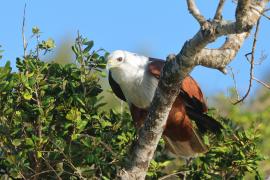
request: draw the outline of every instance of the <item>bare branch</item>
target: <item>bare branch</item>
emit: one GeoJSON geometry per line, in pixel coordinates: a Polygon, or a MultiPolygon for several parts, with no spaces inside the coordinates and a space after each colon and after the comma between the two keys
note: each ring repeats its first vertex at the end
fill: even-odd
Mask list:
{"type": "Polygon", "coordinates": [[[166,180],[168,177],[168,179],[172,176],[180,175],[185,176],[185,171],[179,171],[177,172],[163,176],[164,177],[159,178],[159,180],[166,180]]]}
{"type": "Polygon", "coordinates": [[[45,162],[45,163],[50,170],[51,168],[52,173],[53,171],[54,173],[55,174],[57,179],[59,180],[63,180],[62,179],[58,174],[55,169],[51,166],[47,159],[46,160],[43,156],[41,157],[45,162]]]}
{"type": "Polygon", "coordinates": [[[50,141],[59,151],[63,156],[68,165],[73,169],[74,173],[74,175],[75,175],[81,179],[82,180],[86,180],[85,176],[84,178],[81,172],[73,163],[70,157],[67,156],[64,152],[57,144],[52,141],[50,141]]]}
{"type": "Polygon", "coordinates": [[[266,9],[265,9],[261,12],[260,11],[255,8],[257,7],[251,6],[253,9],[260,13],[261,13],[262,17],[263,16],[269,20],[270,20],[270,16],[266,15],[265,13],[270,10],[270,8],[266,9]]]}
{"type": "Polygon", "coordinates": [[[215,14],[214,19],[215,20],[221,20],[222,18],[222,10],[224,6],[226,0],[220,0],[215,14]]]}
{"type": "MultiPolygon", "coordinates": [[[[42,174],[53,172],[53,170],[45,170],[47,171],[43,171],[35,174],[28,178],[31,179],[35,177],[33,176],[38,176],[42,174]]],[[[25,179],[26,179],[26,178],[25,177],[25,179]]]]}
{"type": "Polygon", "coordinates": [[[270,8],[267,8],[263,11],[266,12],[270,10],[270,8]]]}
{"type": "Polygon", "coordinates": [[[262,13],[262,17],[263,16],[269,20],[270,20],[270,16],[269,16],[264,13],[262,13]]]}
{"type": "Polygon", "coordinates": [[[25,4],[23,13],[23,17],[22,30],[22,34],[23,44],[24,56],[25,58],[27,54],[26,53],[27,47],[27,43],[25,37],[25,23],[26,9],[26,2],[25,4]]]}
{"type": "Polygon", "coordinates": [[[261,84],[265,87],[269,89],[270,89],[270,85],[269,85],[266,83],[258,79],[253,76],[253,80],[254,80],[261,84]]]}
{"type": "MultiPolygon", "coordinates": [[[[115,157],[118,157],[118,154],[114,152],[110,146],[101,140],[99,138],[98,140],[101,145],[115,157]]],[[[96,137],[86,134],[81,134],[80,137],[88,137],[96,141],[97,139],[96,137]]]]}
{"type": "Polygon", "coordinates": [[[237,85],[234,72],[233,71],[232,67],[229,67],[231,72],[232,77],[234,85],[234,88],[236,92],[237,99],[241,99],[240,98],[237,88],[237,85]]]}
{"type": "Polygon", "coordinates": [[[248,60],[248,56],[251,55],[250,66],[250,76],[248,89],[245,95],[240,99],[233,103],[234,105],[244,101],[246,99],[250,92],[252,86],[252,82],[254,74],[254,58],[256,46],[257,40],[259,29],[260,22],[260,18],[259,18],[256,25],[256,28],[253,41],[252,49],[251,53],[249,53],[245,55],[248,60]]]}
{"type": "MultiPolygon", "coordinates": [[[[249,84],[248,89],[244,96],[240,99],[239,99],[235,102],[232,103],[235,105],[239,103],[244,101],[248,96],[251,90],[253,77],[254,71],[253,73],[254,69],[254,59],[252,59],[250,65],[251,65],[250,68],[250,73],[249,84]]],[[[248,54],[246,54],[246,58],[248,58],[248,54]]]]}
{"type": "Polygon", "coordinates": [[[197,21],[198,21],[201,26],[206,22],[205,18],[202,16],[197,6],[196,5],[196,4],[194,0],[187,0],[188,9],[189,11],[197,21]]]}
{"type": "MultiPolygon", "coordinates": [[[[254,65],[261,65],[264,61],[265,59],[266,61],[267,55],[265,54],[264,53],[262,50],[261,55],[258,61],[259,62],[254,62],[254,65]]],[[[250,63],[252,62],[248,59],[250,58],[246,58],[246,60],[250,63]]]]}

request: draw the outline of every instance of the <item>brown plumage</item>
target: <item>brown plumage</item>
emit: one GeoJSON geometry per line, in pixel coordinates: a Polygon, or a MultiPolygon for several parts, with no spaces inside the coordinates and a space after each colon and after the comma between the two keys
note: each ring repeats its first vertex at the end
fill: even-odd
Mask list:
{"type": "MultiPolygon", "coordinates": [[[[176,99],[169,114],[165,128],[164,127],[163,137],[166,143],[167,148],[174,154],[177,155],[187,157],[193,156],[198,153],[204,153],[207,149],[197,134],[193,127],[193,125],[186,111],[185,104],[183,99],[180,94],[176,99]]],[[[205,103],[202,92],[197,84],[192,78],[188,76],[183,80],[181,88],[184,91],[191,97],[193,97],[199,100],[203,108],[201,114],[207,111],[206,103],[205,103]]],[[[147,110],[138,108],[132,104],[130,108],[132,117],[137,128],[141,127],[147,115],[147,110]]],[[[154,68],[151,66],[150,72],[154,72],[156,77],[159,77],[160,73],[160,69],[158,72],[158,68],[154,68]]],[[[162,66],[158,67],[162,68],[162,66]]]]}

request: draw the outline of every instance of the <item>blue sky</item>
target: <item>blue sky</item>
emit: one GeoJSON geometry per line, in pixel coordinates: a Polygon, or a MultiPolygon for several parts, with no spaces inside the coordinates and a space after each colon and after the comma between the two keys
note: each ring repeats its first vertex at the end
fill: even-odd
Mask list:
{"type": "MultiPolygon", "coordinates": [[[[61,44],[64,38],[71,36],[74,40],[78,29],[84,37],[95,41],[95,48],[104,48],[109,51],[120,49],[141,53],[150,56],[165,59],[168,54],[173,53],[178,53],[184,42],[193,36],[197,31],[199,27],[197,23],[189,13],[184,0],[172,0],[168,1],[160,0],[138,0],[134,1],[120,0],[76,0],[78,1],[56,0],[37,1],[31,0],[11,0],[1,2],[0,10],[1,24],[0,43],[5,51],[3,59],[0,62],[2,66],[7,60],[11,61],[13,67],[15,67],[15,58],[23,54],[21,31],[22,19],[24,4],[27,3],[26,16],[26,36],[30,36],[32,27],[37,26],[41,29],[43,38],[46,39],[50,37],[56,41],[56,46],[61,44]]],[[[230,75],[224,75],[218,71],[201,67],[197,67],[191,74],[199,83],[204,91],[208,96],[221,92],[227,93],[229,88],[233,86],[233,81],[230,75]]],[[[234,61],[230,65],[235,73],[238,88],[240,93],[244,93],[248,86],[249,66],[245,59],[244,54],[250,52],[252,39],[253,38],[249,38],[244,45],[234,61]]],[[[270,28],[269,21],[263,18],[257,46],[257,57],[259,57],[262,51],[270,56],[270,51],[269,36],[270,28]]],[[[196,0],[201,11],[208,19],[212,18],[217,4],[212,1],[196,0]]],[[[268,57],[263,64],[255,68],[255,76],[263,79],[270,66],[268,57]]],[[[224,11],[224,18],[233,20],[235,6],[231,1],[227,1],[224,11]]],[[[217,47],[225,40],[223,38],[210,46],[217,47]]],[[[253,91],[259,87],[254,81],[253,91]]]]}

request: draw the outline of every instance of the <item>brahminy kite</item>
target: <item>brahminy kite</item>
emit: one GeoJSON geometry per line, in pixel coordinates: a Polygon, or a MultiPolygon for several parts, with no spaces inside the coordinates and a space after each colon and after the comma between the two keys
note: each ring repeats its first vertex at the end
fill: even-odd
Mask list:
{"type": "MultiPolygon", "coordinates": [[[[207,108],[203,95],[197,83],[188,75],[183,81],[180,89],[180,93],[176,99],[170,111],[163,134],[163,139],[165,140],[165,144],[169,151],[178,156],[185,157],[193,157],[200,153],[206,152],[207,149],[201,138],[200,133],[197,132],[197,129],[202,133],[208,130],[214,133],[219,133],[222,127],[221,124],[211,117],[206,114],[207,108]],[[196,129],[191,121],[194,120],[198,128],[196,129]]],[[[141,127],[146,117],[157,87],[161,71],[165,63],[164,60],[146,57],[133,53],[121,50],[117,50],[110,54],[107,59],[107,68],[109,71],[109,83],[116,96],[122,100],[127,102],[130,108],[131,115],[137,129],[141,127]]]]}

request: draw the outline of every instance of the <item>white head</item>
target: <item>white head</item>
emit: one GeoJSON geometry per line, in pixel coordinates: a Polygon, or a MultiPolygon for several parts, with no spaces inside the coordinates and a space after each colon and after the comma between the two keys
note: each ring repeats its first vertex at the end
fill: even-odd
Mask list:
{"type": "Polygon", "coordinates": [[[134,53],[132,53],[127,51],[119,50],[115,50],[117,51],[113,51],[107,58],[107,70],[110,70],[114,79],[119,83],[123,80],[128,80],[130,76],[131,77],[136,76],[138,75],[138,71],[143,70],[144,70],[146,64],[148,60],[148,58],[144,56],[140,56],[134,53]]]}

